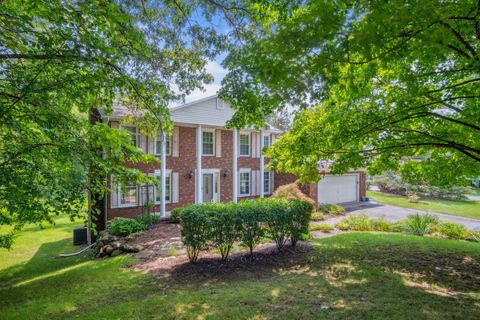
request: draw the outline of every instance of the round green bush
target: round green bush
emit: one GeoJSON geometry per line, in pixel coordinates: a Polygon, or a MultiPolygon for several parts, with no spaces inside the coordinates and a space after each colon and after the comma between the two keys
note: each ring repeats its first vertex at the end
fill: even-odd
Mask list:
{"type": "Polygon", "coordinates": [[[107,223],[107,228],[109,232],[114,235],[123,236],[127,236],[131,234],[146,230],[146,225],[140,222],[135,219],[119,217],[116,217],[107,223]]]}

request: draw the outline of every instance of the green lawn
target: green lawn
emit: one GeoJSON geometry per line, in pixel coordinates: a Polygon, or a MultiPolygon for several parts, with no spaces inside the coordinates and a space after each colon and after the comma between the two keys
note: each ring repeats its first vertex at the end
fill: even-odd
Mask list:
{"type": "Polygon", "coordinates": [[[135,262],[126,255],[104,260],[90,260],[87,256],[65,259],[55,258],[58,253],[72,250],[70,228],[74,225],[62,218],[55,228],[43,230],[32,227],[19,237],[12,252],[0,251],[0,319],[282,319],[478,319],[480,307],[480,244],[442,239],[416,237],[399,234],[365,233],[349,233],[312,241],[313,250],[277,265],[254,266],[232,272],[227,269],[204,274],[196,273],[196,265],[176,270],[173,278],[155,278],[150,275],[129,270],[124,266],[135,262]]]}
{"type": "Polygon", "coordinates": [[[367,195],[371,198],[373,198],[379,202],[390,205],[415,209],[458,216],[480,219],[480,201],[476,201],[466,200],[460,201],[438,200],[422,199],[420,203],[410,203],[406,197],[393,195],[372,191],[367,191],[367,195]]]}

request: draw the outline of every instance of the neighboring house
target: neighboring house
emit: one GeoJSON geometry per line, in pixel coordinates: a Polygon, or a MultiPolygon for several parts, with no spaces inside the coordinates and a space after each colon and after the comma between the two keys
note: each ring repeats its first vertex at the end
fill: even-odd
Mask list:
{"type": "MultiPolygon", "coordinates": [[[[172,135],[163,139],[161,134],[154,138],[141,135],[137,128],[126,125],[123,127],[132,134],[132,142],[146,153],[153,154],[164,160],[161,164],[137,165],[138,169],[158,178],[160,182],[160,187],[129,185],[121,186],[114,183],[109,197],[107,212],[107,220],[117,216],[136,217],[141,213],[145,203],[154,201],[154,211],[165,217],[171,209],[193,203],[225,201],[236,201],[268,196],[279,186],[297,180],[293,175],[276,173],[265,168],[269,160],[263,157],[261,150],[275,142],[281,131],[267,124],[260,132],[252,129],[226,129],[225,124],[234,115],[234,110],[216,96],[212,96],[170,109],[174,127],[172,135]]],[[[353,172],[347,175],[335,176],[327,176],[318,184],[307,184],[301,187],[303,191],[319,203],[359,201],[365,194],[365,181],[363,172],[353,172]]],[[[125,116],[126,108],[116,107],[112,116],[104,117],[111,127],[119,127],[121,119],[125,116]]]]}

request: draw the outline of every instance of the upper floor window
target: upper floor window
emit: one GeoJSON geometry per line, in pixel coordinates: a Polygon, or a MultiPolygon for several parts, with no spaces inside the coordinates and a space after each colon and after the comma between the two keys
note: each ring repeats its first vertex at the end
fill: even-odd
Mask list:
{"type": "Polygon", "coordinates": [[[122,127],[129,132],[131,139],[131,144],[136,147],[138,147],[138,131],[137,127],[134,127],[129,126],[125,127],[122,127]]]}
{"type": "Polygon", "coordinates": [[[240,134],[240,156],[249,156],[250,154],[250,138],[249,134],[240,134]]]}
{"type": "MultiPolygon", "coordinates": [[[[161,143],[162,135],[160,132],[155,138],[155,153],[156,155],[160,155],[161,153],[161,143]]],[[[166,137],[166,155],[171,155],[171,143],[172,137],[170,136],[168,137],[166,137]]]]}
{"type": "Polygon", "coordinates": [[[263,147],[269,147],[270,145],[270,136],[266,135],[264,135],[263,138],[263,147]]]}
{"type": "Polygon", "coordinates": [[[214,131],[202,131],[202,154],[205,155],[214,155],[214,131]]]}

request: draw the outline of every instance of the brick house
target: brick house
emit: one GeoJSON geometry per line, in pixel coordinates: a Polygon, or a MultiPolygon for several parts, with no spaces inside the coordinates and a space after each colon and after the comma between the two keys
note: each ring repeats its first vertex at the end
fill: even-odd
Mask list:
{"type": "MultiPolygon", "coordinates": [[[[212,96],[171,109],[171,118],[174,124],[173,134],[167,137],[160,134],[154,138],[141,135],[136,127],[124,126],[132,135],[132,142],[146,153],[153,154],[160,158],[161,164],[137,165],[137,169],[159,178],[160,187],[129,185],[125,186],[113,185],[107,201],[107,219],[120,216],[127,217],[136,217],[142,212],[144,204],[149,201],[155,203],[153,211],[167,217],[171,209],[193,203],[225,201],[235,201],[268,196],[279,186],[297,180],[293,175],[274,172],[265,168],[269,160],[262,155],[262,148],[271,145],[282,132],[268,124],[260,131],[249,129],[225,129],[225,123],[234,115],[234,110],[216,96],[212,96]]],[[[336,202],[359,201],[365,194],[365,177],[363,172],[352,172],[346,175],[336,176],[326,176],[319,184],[304,184],[301,189],[318,203],[330,201],[336,202]],[[348,194],[336,198],[332,193],[333,188],[343,195],[346,189],[342,182],[350,185],[348,194]]],[[[125,116],[126,108],[116,107],[112,116],[103,117],[111,127],[120,127],[120,120],[125,116]]]]}

